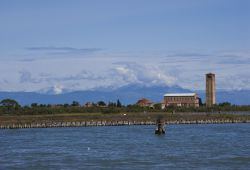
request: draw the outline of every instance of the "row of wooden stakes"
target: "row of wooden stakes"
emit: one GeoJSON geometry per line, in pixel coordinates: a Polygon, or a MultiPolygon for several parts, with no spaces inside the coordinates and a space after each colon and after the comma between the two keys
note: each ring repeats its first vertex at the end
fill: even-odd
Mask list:
{"type": "MultiPolygon", "coordinates": [[[[0,124],[0,129],[8,129],[27,128],[47,128],[66,127],[82,127],[101,126],[115,126],[134,125],[155,125],[156,123],[157,122],[149,121],[85,121],[83,122],[53,122],[33,123],[25,123],[5,124],[0,124]]],[[[234,120],[228,119],[224,119],[222,120],[181,120],[169,121],[165,121],[166,124],[215,124],[234,123],[250,123],[250,120],[239,120],[241,119],[234,120]]]]}

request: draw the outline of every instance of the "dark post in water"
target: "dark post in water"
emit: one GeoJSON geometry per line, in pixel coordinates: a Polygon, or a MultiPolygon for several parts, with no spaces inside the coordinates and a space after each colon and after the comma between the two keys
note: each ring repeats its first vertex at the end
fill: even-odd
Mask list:
{"type": "Polygon", "coordinates": [[[158,117],[156,121],[156,125],[157,127],[155,131],[155,134],[165,134],[165,129],[164,128],[165,122],[163,118],[162,117],[158,117]]]}

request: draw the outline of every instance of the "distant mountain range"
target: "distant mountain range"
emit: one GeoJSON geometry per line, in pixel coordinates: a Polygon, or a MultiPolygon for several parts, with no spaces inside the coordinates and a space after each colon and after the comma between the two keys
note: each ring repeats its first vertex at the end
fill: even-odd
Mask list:
{"type": "MultiPolygon", "coordinates": [[[[178,86],[157,86],[149,87],[137,85],[130,85],[126,86],[116,89],[110,89],[112,90],[98,88],[100,89],[81,91],[68,92],[60,94],[43,93],[29,92],[0,92],[0,100],[7,98],[15,99],[22,105],[28,105],[32,103],[47,104],[57,104],[72,103],[72,101],[77,101],[83,104],[87,102],[96,102],[101,100],[107,102],[111,101],[114,102],[118,99],[124,104],[134,104],[139,99],[144,97],[149,99],[155,102],[159,102],[163,100],[163,95],[166,93],[178,93],[191,92],[190,90],[182,88],[178,86]]],[[[250,105],[250,90],[240,90],[238,91],[217,91],[216,97],[217,99],[217,103],[225,102],[229,102],[233,104],[242,105],[250,105]]],[[[205,91],[195,91],[201,97],[203,102],[205,101],[205,91]]]]}

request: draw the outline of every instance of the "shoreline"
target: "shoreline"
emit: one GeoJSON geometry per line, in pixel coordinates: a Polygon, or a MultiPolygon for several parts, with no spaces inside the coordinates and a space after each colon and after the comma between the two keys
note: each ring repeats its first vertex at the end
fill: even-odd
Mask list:
{"type": "MultiPolygon", "coordinates": [[[[0,129],[15,129],[34,128],[54,128],[73,127],[87,127],[106,126],[124,126],[143,125],[155,125],[155,121],[88,121],[76,122],[72,121],[74,122],[54,122],[34,123],[24,123],[6,124],[2,124],[0,125],[0,129]]],[[[225,124],[244,123],[250,123],[250,119],[244,120],[234,119],[236,120],[226,119],[224,120],[194,120],[190,121],[188,120],[184,120],[166,121],[165,125],[192,124],[225,124]]]]}
{"type": "Polygon", "coordinates": [[[108,114],[98,113],[91,113],[87,114],[77,113],[69,113],[49,115],[42,114],[38,115],[0,115],[0,129],[6,129],[29,128],[44,128],[77,127],[105,126],[118,126],[141,125],[156,125],[156,120],[160,117],[164,120],[166,124],[215,124],[238,123],[250,123],[250,114],[220,114],[212,113],[214,114],[202,113],[174,113],[176,114],[155,112],[153,113],[118,113],[120,114],[112,113],[108,114]]]}

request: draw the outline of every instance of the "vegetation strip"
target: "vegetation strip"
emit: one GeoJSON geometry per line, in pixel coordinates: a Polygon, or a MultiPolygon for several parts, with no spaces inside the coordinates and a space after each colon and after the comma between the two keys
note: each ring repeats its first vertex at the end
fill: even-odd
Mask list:
{"type": "Polygon", "coordinates": [[[198,108],[188,107],[169,107],[163,111],[159,105],[155,105],[153,108],[149,107],[143,107],[135,105],[122,106],[119,100],[115,103],[109,103],[109,105],[105,105],[105,103],[100,101],[97,105],[91,104],[91,108],[89,105],[82,107],[76,102],[74,102],[70,105],[67,104],[63,105],[57,105],[53,106],[49,105],[39,105],[35,103],[30,106],[20,106],[15,100],[9,99],[5,99],[0,102],[0,128],[36,128],[59,127],[75,127],[98,126],[111,126],[134,125],[153,125],[159,116],[163,118],[167,124],[196,124],[229,123],[250,123],[250,106],[237,106],[227,103],[216,105],[208,108],[204,106],[198,108]]]}

